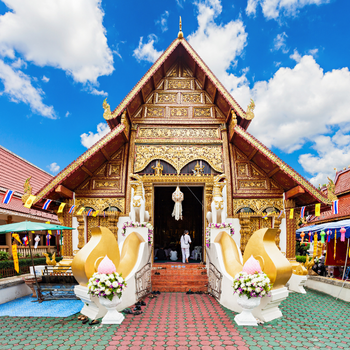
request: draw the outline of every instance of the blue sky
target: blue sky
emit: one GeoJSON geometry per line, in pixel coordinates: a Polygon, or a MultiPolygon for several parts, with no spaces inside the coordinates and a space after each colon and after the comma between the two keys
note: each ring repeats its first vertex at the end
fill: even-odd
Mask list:
{"type": "Polygon", "coordinates": [[[350,77],[349,69],[350,45],[348,13],[350,9],[350,1],[332,0],[242,0],[230,1],[208,0],[128,1],[66,0],[5,0],[0,3],[0,144],[6,148],[47,171],[56,174],[76,158],[109,130],[103,119],[102,102],[106,96],[113,110],[160,55],[177,36],[179,18],[181,14],[185,37],[241,106],[245,109],[251,97],[256,101],[255,117],[248,130],[315,185],[327,182],[327,176],[334,177],[334,168],[340,169],[350,165],[350,77]]]}

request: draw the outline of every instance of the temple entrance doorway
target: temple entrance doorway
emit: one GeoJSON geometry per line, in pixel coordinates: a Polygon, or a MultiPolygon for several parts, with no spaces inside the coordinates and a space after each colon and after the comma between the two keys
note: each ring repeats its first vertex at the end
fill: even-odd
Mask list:
{"type": "Polygon", "coordinates": [[[182,261],[180,241],[181,236],[185,230],[188,230],[192,241],[190,248],[191,257],[189,262],[200,262],[203,258],[203,230],[203,220],[204,207],[203,198],[204,186],[180,186],[180,190],[184,195],[184,199],[182,203],[182,213],[183,219],[176,221],[172,214],[175,204],[172,199],[172,193],[176,190],[176,186],[167,187],[163,186],[154,187],[154,262],[165,262],[161,252],[157,251],[161,249],[167,250],[167,261],[172,262],[169,258],[170,249],[177,250],[178,262],[182,261]],[[196,247],[199,247],[194,254],[191,253],[196,247]],[[195,254],[197,252],[201,252],[201,254],[195,254]]]}

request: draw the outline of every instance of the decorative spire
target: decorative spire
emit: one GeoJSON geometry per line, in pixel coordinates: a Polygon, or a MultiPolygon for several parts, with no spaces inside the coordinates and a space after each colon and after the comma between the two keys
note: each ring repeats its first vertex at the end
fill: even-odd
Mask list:
{"type": "Polygon", "coordinates": [[[183,37],[182,28],[182,24],[181,17],[180,15],[179,28],[178,39],[182,39],[183,37]]]}

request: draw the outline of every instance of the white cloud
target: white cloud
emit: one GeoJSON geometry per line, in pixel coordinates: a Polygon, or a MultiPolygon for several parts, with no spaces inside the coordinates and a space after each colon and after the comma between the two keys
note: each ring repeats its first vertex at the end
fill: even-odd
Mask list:
{"type": "Polygon", "coordinates": [[[104,136],[110,132],[110,129],[107,123],[99,123],[97,126],[97,133],[95,134],[91,131],[87,134],[85,133],[80,136],[81,138],[81,142],[84,147],[89,148],[97,142],[104,136]]]}
{"type": "Polygon", "coordinates": [[[27,63],[21,59],[19,58],[11,64],[12,67],[16,69],[20,69],[22,68],[26,69],[27,67],[27,63]]]}
{"type": "Polygon", "coordinates": [[[255,117],[249,129],[256,137],[269,147],[274,146],[286,152],[290,153],[302,147],[306,141],[312,141],[316,136],[331,132],[332,128],[350,121],[350,101],[348,97],[350,93],[350,73],[348,68],[334,70],[325,73],[312,56],[306,55],[302,57],[296,51],[297,62],[294,68],[280,68],[269,81],[256,82],[251,92],[256,105],[255,117]]]}
{"type": "Polygon", "coordinates": [[[183,6],[186,0],[176,0],[177,5],[182,8],[183,8],[183,6]]]}
{"type": "Polygon", "coordinates": [[[160,20],[158,20],[157,19],[156,24],[160,25],[162,32],[164,32],[168,30],[167,21],[169,16],[169,12],[167,11],[165,11],[161,16],[160,20]]]}
{"type": "Polygon", "coordinates": [[[60,167],[57,163],[53,162],[55,163],[51,163],[48,167],[51,173],[55,174],[56,173],[59,171],[60,167]]]}
{"type": "Polygon", "coordinates": [[[90,88],[92,89],[88,92],[94,95],[101,96],[108,96],[108,93],[102,90],[100,91],[95,88],[90,88]]]}
{"type": "Polygon", "coordinates": [[[106,31],[102,23],[104,14],[101,5],[101,0],[52,0],[48,1],[43,0],[20,1],[16,0],[4,0],[5,5],[11,10],[0,17],[0,54],[15,60],[16,52],[24,56],[25,60],[33,62],[36,66],[50,66],[62,69],[76,81],[81,83],[90,82],[95,83],[98,77],[102,75],[110,75],[113,71],[113,55],[107,44],[106,31]]]}
{"type": "Polygon", "coordinates": [[[148,41],[147,43],[143,43],[143,37],[140,37],[140,39],[138,47],[134,50],[133,55],[139,62],[143,60],[153,63],[156,61],[163,52],[164,51],[158,51],[154,48],[154,44],[157,40],[158,39],[156,35],[152,34],[148,36],[148,41]]]}
{"type": "Polygon", "coordinates": [[[276,19],[282,14],[286,16],[295,16],[298,12],[298,10],[308,5],[319,5],[331,2],[329,0],[248,0],[246,11],[247,15],[255,15],[256,13],[257,7],[260,3],[264,16],[268,19],[276,19]]]}
{"type": "Polygon", "coordinates": [[[225,24],[216,24],[215,19],[222,13],[222,7],[219,0],[195,1],[198,10],[198,14],[197,18],[199,26],[197,30],[187,38],[189,42],[208,66],[223,84],[230,92],[235,90],[236,96],[246,89],[247,80],[245,76],[247,68],[240,77],[227,72],[237,64],[237,57],[242,53],[247,41],[247,36],[243,22],[239,19],[231,21],[225,24]]]}
{"type": "Polygon", "coordinates": [[[42,81],[46,83],[49,82],[50,79],[44,75],[42,78],[42,81]]]}
{"type": "Polygon", "coordinates": [[[281,49],[283,53],[288,53],[289,49],[286,46],[286,40],[288,36],[287,35],[284,31],[283,33],[277,35],[275,39],[274,40],[274,48],[273,50],[277,51],[281,49]]]}
{"type": "Polygon", "coordinates": [[[71,114],[70,113],[68,110],[65,115],[65,117],[67,117],[71,114]]]}
{"type": "Polygon", "coordinates": [[[299,157],[299,163],[305,168],[303,169],[314,176],[309,180],[316,186],[320,184],[328,183],[327,177],[334,179],[334,168],[341,169],[350,165],[350,134],[345,134],[340,130],[332,136],[327,136],[321,135],[315,139],[315,143],[313,147],[316,151],[318,155],[304,154],[299,157]]]}
{"type": "Polygon", "coordinates": [[[19,70],[15,70],[10,66],[6,64],[0,59],[0,79],[4,86],[4,90],[0,94],[0,95],[5,94],[9,96],[11,101],[18,103],[19,102],[23,102],[29,105],[33,112],[37,113],[48,118],[55,119],[56,117],[54,110],[52,106],[48,106],[43,103],[43,96],[44,94],[42,90],[34,88],[32,84],[30,77],[19,70]]]}

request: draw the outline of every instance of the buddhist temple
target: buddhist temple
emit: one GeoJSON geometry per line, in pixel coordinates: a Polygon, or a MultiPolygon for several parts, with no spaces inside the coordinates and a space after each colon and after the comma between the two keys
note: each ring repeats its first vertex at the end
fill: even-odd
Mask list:
{"type": "Polygon", "coordinates": [[[276,244],[288,259],[293,259],[295,255],[295,230],[301,207],[321,203],[322,210],[327,209],[331,202],[326,194],[316,188],[248,132],[249,125],[254,121],[254,101],[244,110],[224,87],[186,40],[181,31],[177,37],[122,101],[103,101],[103,116],[111,131],[36,192],[36,206],[42,205],[44,200],[53,199],[52,208],[63,202],[68,203],[59,218],[64,226],[73,226],[77,230],[64,232],[64,256],[71,257],[89,241],[92,227],[101,226],[109,228],[116,237],[121,233],[123,224],[131,219],[133,210],[142,215],[142,221],[149,222],[154,228],[152,240],[155,244],[166,245],[178,241],[184,229],[189,229],[194,245],[203,247],[203,258],[205,262],[205,231],[214,216],[225,207],[225,220],[234,226],[236,242],[243,254],[250,237],[256,230],[263,228],[277,228],[276,244]],[[176,220],[172,215],[174,204],[172,195],[178,186],[183,195],[182,208],[182,220],[176,220]],[[225,183],[225,200],[213,206],[216,189],[221,183],[225,183]],[[294,209],[294,218],[290,218],[289,209],[294,209]],[[76,211],[68,213],[73,204],[76,211]],[[91,208],[93,215],[85,215],[91,208]],[[80,214],[79,208],[85,208],[80,214]]]}

